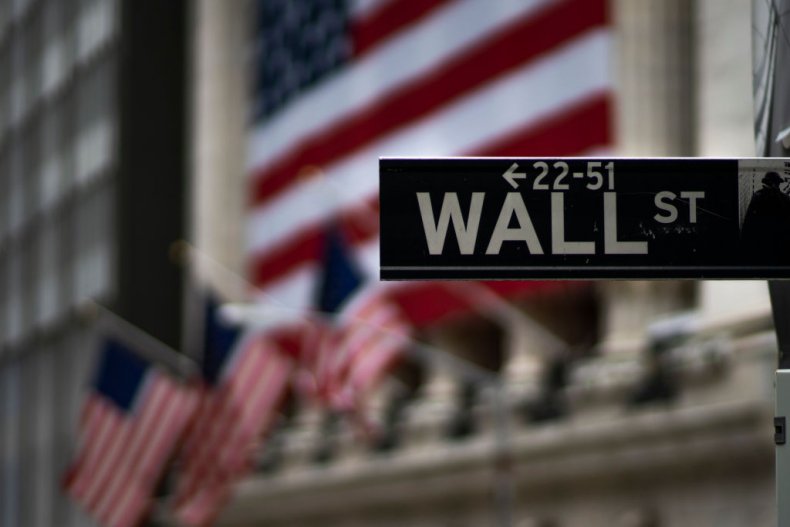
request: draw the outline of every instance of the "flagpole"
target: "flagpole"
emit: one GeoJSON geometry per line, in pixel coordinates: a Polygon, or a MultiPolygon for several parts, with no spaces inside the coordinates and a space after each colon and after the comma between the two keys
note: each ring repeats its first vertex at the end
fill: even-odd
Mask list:
{"type": "Polygon", "coordinates": [[[184,379],[188,379],[197,374],[198,369],[194,361],[170,347],[155,337],[129,322],[105,306],[93,300],[87,300],[81,309],[84,319],[91,321],[96,320],[98,327],[114,334],[119,337],[132,347],[139,354],[150,361],[161,364],[184,379]]]}

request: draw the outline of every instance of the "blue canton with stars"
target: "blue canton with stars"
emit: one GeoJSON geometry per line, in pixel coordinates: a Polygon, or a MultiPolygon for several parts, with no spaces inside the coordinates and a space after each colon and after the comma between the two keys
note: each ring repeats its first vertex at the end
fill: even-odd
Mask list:
{"type": "Polygon", "coordinates": [[[256,33],[253,54],[254,87],[252,116],[255,121],[271,116],[302,92],[309,89],[348,61],[351,55],[352,47],[348,29],[348,0],[258,0],[257,5],[256,33]]]}
{"type": "Polygon", "coordinates": [[[140,392],[144,379],[150,365],[128,346],[117,339],[107,337],[102,343],[101,356],[94,381],[94,386],[97,392],[112,402],[120,409],[126,412],[132,412],[135,401],[140,392]]]}

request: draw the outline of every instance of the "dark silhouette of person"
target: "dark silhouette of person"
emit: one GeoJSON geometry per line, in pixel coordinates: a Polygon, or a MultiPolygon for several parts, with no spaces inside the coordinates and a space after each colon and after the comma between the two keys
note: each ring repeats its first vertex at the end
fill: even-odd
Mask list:
{"type": "Polygon", "coordinates": [[[745,258],[748,262],[767,265],[790,265],[790,198],[779,188],[783,178],[776,172],[768,172],[763,178],[762,183],[763,187],[755,193],[748,207],[745,218],[741,235],[745,258]]]}

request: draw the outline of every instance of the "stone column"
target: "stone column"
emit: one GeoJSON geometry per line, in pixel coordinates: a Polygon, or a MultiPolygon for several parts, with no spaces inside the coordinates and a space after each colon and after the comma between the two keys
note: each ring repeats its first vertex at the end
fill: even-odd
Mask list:
{"type": "MultiPolygon", "coordinates": [[[[693,31],[693,0],[611,0],[615,35],[617,154],[625,156],[681,156],[694,154],[695,122],[693,31]]],[[[663,281],[659,282],[614,282],[601,284],[603,307],[602,347],[605,352],[632,352],[639,349],[643,343],[646,325],[663,314],[688,307],[688,285],[676,282],[663,281]]]]}
{"type": "Polygon", "coordinates": [[[218,1],[210,0],[198,0],[194,6],[194,46],[192,82],[193,89],[191,157],[193,178],[192,182],[191,241],[199,252],[197,259],[197,272],[230,296],[239,298],[243,293],[243,285],[234,275],[243,276],[243,215],[245,211],[245,162],[247,95],[245,74],[247,70],[245,50],[251,30],[247,13],[248,3],[243,0],[218,1]]]}
{"type": "Polygon", "coordinates": [[[614,21],[615,40],[617,149],[622,156],[672,156],[693,155],[694,149],[695,101],[693,91],[694,82],[693,25],[693,0],[611,0],[614,21]]]}
{"type": "MultiPolygon", "coordinates": [[[[738,0],[697,0],[697,7],[694,20],[697,38],[697,121],[696,140],[698,147],[697,154],[703,156],[754,156],[753,107],[751,55],[751,47],[744,44],[751,41],[751,3],[738,0]]],[[[758,312],[766,312],[770,307],[766,284],[762,281],[709,281],[701,283],[700,308],[704,317],[714,319],[723,317],[732,318],[758,312]]]]}

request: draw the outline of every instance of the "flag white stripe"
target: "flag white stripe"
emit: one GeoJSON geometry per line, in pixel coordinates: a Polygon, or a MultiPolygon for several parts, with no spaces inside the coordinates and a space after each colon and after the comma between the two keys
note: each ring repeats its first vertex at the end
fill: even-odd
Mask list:
{"type": "Polygon", "coordinates": [[[501,30],[507,23],[559,0],[499,0],[495,2],[469,1],[452,3],[420,22],[407,26],[389,41],[324,82],[319,89],[304,94],[276,115],[251,130],[247,166],[249,174],[286,154],[303,139],[319,130],[331,128],[351,114],[369,106],[385,93],[395,92],[406,83],[424,76],[470,47],[501,30]]]}
{"type": "Polygon", "coordinates": [[[247,248],[253,255],[268,252],[289,241],[298,231],[321,224],[342,210],[376,194],[378,190],[378,156],[395,155],[423,156],[456,154],[472,150],[534,122],[539,122],[573,104],[609,88],[608,57],[610,38],[608,30],[591,30],[561,47],[553,53],[481,88],[453,104],[379,140],[368,148],[325,168],[327,177],[311,179],[291,186],[275,200],[252,210],[247,227],[247,248]],[[335,193],[335,199],[326,199],[328,184],[344,191],[335,193]]]}

